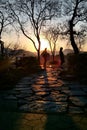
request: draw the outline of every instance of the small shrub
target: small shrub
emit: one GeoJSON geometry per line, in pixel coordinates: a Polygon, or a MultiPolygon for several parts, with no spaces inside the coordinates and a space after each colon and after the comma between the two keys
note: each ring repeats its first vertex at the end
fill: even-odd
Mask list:
{"type": "Polygon", "coordinates": [[[40,67],[38,61],[36,57],[31,57],[33,56],[29,57],[24,57],[19,60],[19,64],[23,69],[28,71],[29,72],[33,72],[31,73],[36,72],[40,70],[40,67]]]}
{"type": "Polygon", "coordinates": [[[77,76],[79,80],[81,80],[87,77],[87,53],[83,52],[85,53],[80,53],[76,55],[74,54],[68,54],[67,57],[67,62],[68,60],[67,64],[68,68],[68,72],[76,76],[76,78],[77,76]]]}
{"type": "Polygon", "coordinates": [[[36,57],[24,57],[22,58],[18,61],[19,63],[17,67],[13,67],[12,69],[11,63],[8,62],[8,59],[7,59],[2,62],[0,62],[2,67],[0,72],[0,90],[4,89],[8,89],[13,88],[22,77],[29,76],[32,74],[36,73],[40,71],[41,71],[41,69],[39,65],[38,61],[36,57]]]}
{"type": "Polygon", "coordinates": [[[10,59],[8,58],[3,58],[5,59],[0,60],[0,73],[7,71],[10,66],[11,66],[10,59]]]}

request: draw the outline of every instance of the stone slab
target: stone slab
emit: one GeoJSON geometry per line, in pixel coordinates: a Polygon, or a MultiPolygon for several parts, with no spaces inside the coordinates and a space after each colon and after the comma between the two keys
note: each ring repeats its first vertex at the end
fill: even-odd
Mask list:
{"type": "Polygon", "coordinates": [[[77,96],[79,97],[70,97],[69,99],[74,105],[82,107],[83,106],[87,105],[87,97],[83,97],[77,96]]]}
{"type": "Polygon", "coordinates": [[[19,107],[19,110],[21,110],[25,112],[40,112],[38,113],[42,112],[46,113],[51,112],[58,112],[58,113],[62,112],[66,112],[67,104],[66,102],[62,103],[63,102],[54,102],[56,103],[52,102],[38,101],[37,102],[30,104],[22,105],[24,106],[19,107]]]}
{"type": "Polygon", "coordinates": [[[77,107],[69,106],[69,113],[76,114],[80,114],[84,113],[82,109],[79,107],[77,107]]]}

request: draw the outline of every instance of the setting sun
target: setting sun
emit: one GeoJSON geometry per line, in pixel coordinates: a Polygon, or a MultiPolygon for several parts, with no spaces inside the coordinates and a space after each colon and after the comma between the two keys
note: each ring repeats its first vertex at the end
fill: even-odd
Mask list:
{"type": "Polygon", "coordinates": [[[45,39],[41,39],[41,50],[44,50],[46,47],[49,51],[50,49],[50,47],[48,41],[45,39]]]}

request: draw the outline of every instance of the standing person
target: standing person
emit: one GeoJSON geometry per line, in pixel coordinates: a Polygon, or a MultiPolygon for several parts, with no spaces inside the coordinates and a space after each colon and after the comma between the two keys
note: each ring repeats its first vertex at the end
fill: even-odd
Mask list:
{"type": "Polygon", "coordinates": [[[47,48],[45,48],[45,50],[41,53],[43,54],[41,54],[44,60],[44,69],[46,69],[46,65],[48,57],[49,57],[49,53],[47,52],[47,48]]]}
{"type": "Polygon", "coordinates": [[[64,62],[64,58],[63,47],[60,47],[59,56],[60,56],[61,64],[62,66],[64,62]]]}
{"type": "Polygon", "coordinates": [[[4,53],[4,42],[0,40],[1,50],[1,54],[3,57],[4,53]]]}

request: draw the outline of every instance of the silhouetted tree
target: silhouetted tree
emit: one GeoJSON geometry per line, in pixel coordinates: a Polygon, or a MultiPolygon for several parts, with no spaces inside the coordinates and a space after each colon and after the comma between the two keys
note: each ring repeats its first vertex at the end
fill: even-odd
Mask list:
{"type": "Polygon", "coordinates": [[[13,17],[13,19],[17,19],[16,20],[20,26],[20,28],[25,37],[27,37],[33,44],[37,52],[38,58],[39,63],[40,61],[40,54],[41,40],[40,36],[42,29],[43,26],[45,26],[45,22],[52,19],[56,14],[57,13],[58,5],[58,1],[48,0],[14,0],[14,2],[13,3],[9,3],[10,9],[10,11],[13,17]],[[36,44],[36,39],[38,43],[38,47],[36,44]],[[33,36],[31,34],[32,32],[33,36]],[[35,40],[34,38],[35,36],[35,40]]]}
{"type": "Polygon", "coordinates": [[[50,48],[52,56],[53,61],[54,63],[54,59],[56,50],[56,46],[59,34],[59,29],[56,27],[49,27],[48,30],[45,31],[44,34],[49,43],[50,48]]]}
{"type": "MultiPolygon", "coordinates": [[[[79,33],[76,33],[79,31],[76,31],[76,29],[78,26],[82,26],[82,25],[87,27],[86,23],[87,21],[87,0],[66,0],[62,1],[62,9],[61,13],[64,19],[66,15],[68,22],[68,24],[67,24],[69,28],[68,29],[67,31],[70,37],[71,44],[76,55],[77,54],[79,53],[79,49],[75,40],[75,36],[79,33]]],[[[85,28],[84,31],[86,31],[85,28]]]]}
{"type": "Polygon", "coordinates": [[[7,27],[11,24],[13,23],[13,18],[12,20],[11,16],[7,10],[7,6],[6,2],[4,2],[0,1],[0,38],[1,52],[2,56],[4,52],[4,44],[2,40],[1,41],[2,37],[2,33],[5,32],[6,32],[6,27],[7,27]]]}

